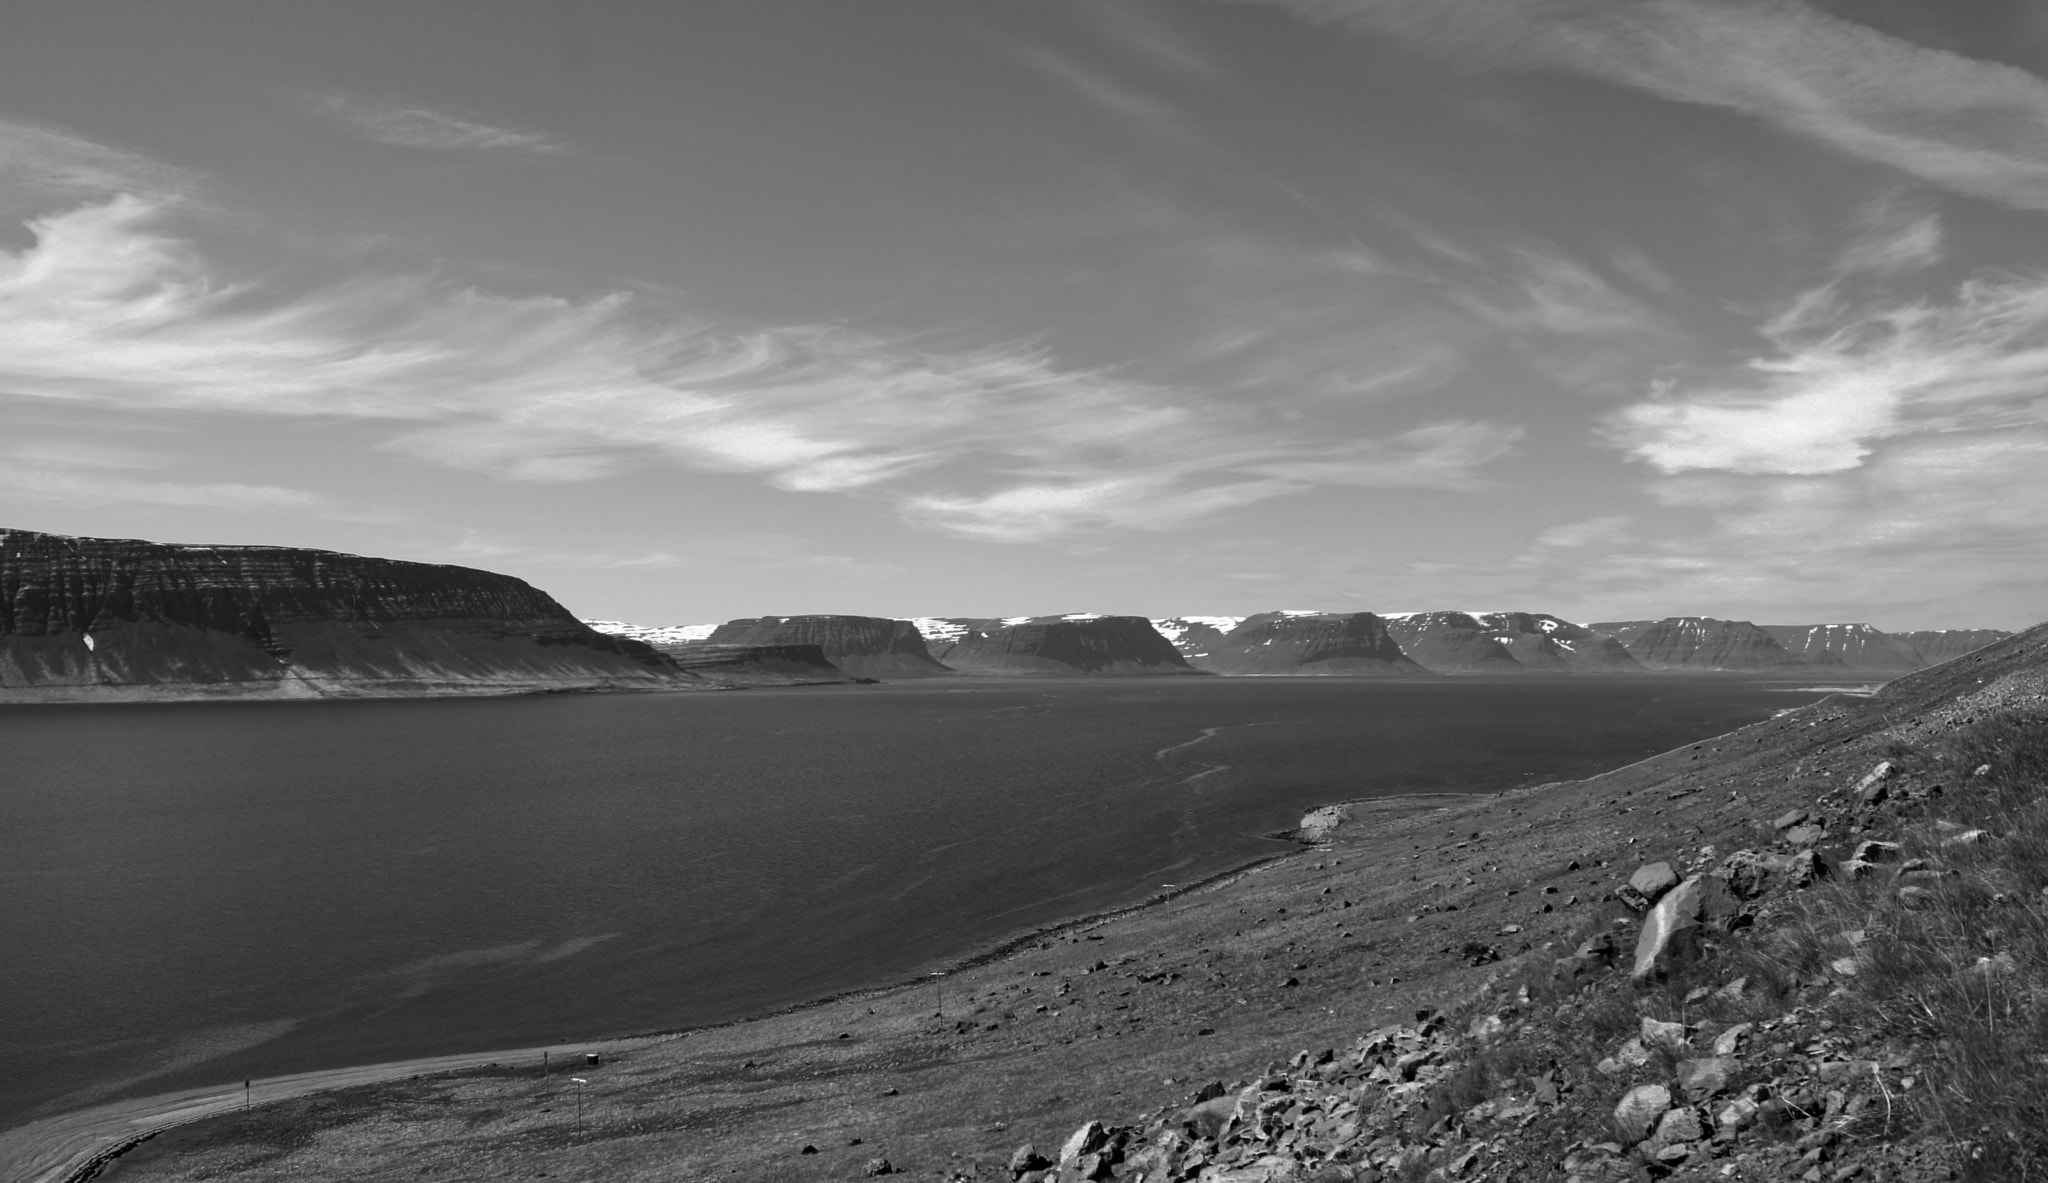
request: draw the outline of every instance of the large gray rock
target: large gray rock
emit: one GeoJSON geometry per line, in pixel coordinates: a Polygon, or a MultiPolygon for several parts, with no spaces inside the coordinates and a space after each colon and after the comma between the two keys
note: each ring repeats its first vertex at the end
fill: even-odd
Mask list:
{"type": "Polygon", "coordinates": [[[1676,1073],[1679,1086],[1687,1100],[1694,1103],[1701,1103],[1726,1089],[1736,1063],[1730,1058],[1716,1056],[1684,1060],[1678,1063],[1676,1073]]]}
{"type": "Polygon", "coordinates": [[[1646,909],[1679,883],[1679,877],[1668,862],[1657,862],[1642,866],[1632,875],[1628,884],[1617,893],[1627,903],[1638,910],[1646,909]]]}
{"type": "Polygon", "coordinates": [[[1702,922],[1720,923],[1732,911],[1731,902],[1719,880],[1703,875],[1693,875],[1661,898],[1645,917],[1630,977],[1639,983],[1667,974],[1672,960],[1685,952],[1697,935],[1702,922]]]}
{"type": "Polygon", "coordinates": [[[1614,1110],[1614,1120],[1617,1133],[1625,1144],[1634,1144],[1644,1140],[1658,1121],[1671,1107],[1672,1097],[1663,1085],[1647,1084],[1636,1087],[1623,1097],[1614,1110]]]}

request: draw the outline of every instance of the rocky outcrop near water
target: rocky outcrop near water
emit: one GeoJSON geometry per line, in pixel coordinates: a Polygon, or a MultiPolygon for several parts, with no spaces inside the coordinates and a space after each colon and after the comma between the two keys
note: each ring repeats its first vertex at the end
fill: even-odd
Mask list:
{"type": "Polygon", "coordinates": [[[1654,621],[1628,621],[1593,623],[1590,628],[1618,639],[1641,665],[1650,670],[1694,673],[1733,672],[1760,674],[1803,673],[1807,663],[1784,647],[1771,633],[1747,621],[1734,621],[1703,617],[1673,617],[1654,621]]]}
{"type": "Polygon", "coordinates": [[[1766,625],[1761,627],[1789,653],[1811,666],[1890,675],[1911,672],[1937,662],[1928,660],[1909,642],[1863,623],[1811,625],[1766,625]]]}
{"type": "Polygon", "coordinates": [[[907,620],[848,615],[803,615],[782,617],[774,616],[733,620],[718,627],[704,642],[713,645],[816,646],[835,667],[854,677],[887,680],[943,676],[954,672],[934,659],[917,627],[907,620]]]}
{"type": "MultiPolygon", "coordinates": [[[[1371,613],[1330,614],[1297,612],[1273,612],[1247,618],[1225,633],[1196,641],[1202,649],[1187,660],[1194,668],[1220,674],[1367,677],[1426,676],[1428,672],[1407,657],[1389,633],[1386,621],[1371,613]]],[[[1183,638],[1195,630],[1191,627],[1182,633],[1183,638]]]]}
{"type": "Polygon", "coordinates": [[[937,661],[962,673],[1037,676],[1103,675],[1108,676],[1194,675],[1200,673],[1142,616],[1073,615],[991,620],[944,618],[943,640],[933,636],[941,630],[927,626],[923,631],[937,661]]]}
{"type": "Polygon", "coordinates": [[[645,644],[592,631],[549,596],[518,579],[481,570],[283,547],[193,546],[0,530],[0,701],[108,700],[227,696],[313,697],[668,688],[699,683],[645,644]]]}
{"type": "Polygon", "coordinates": [[[2014,635],[2008,631],[1993,629],[1953,629],[1914,631],[1895,634],[1898,639],[1911,646],[1928,666],[1948,661],[2014,635]]]}

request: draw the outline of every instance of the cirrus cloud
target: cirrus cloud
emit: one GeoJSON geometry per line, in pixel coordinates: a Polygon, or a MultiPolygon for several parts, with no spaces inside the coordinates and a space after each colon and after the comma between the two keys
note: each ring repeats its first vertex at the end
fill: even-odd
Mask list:
{"type": "Polygon", "coordinates": [[[0,258],[0,391],[116,407],[386,421],[394,431],[385,446],[442,464],[526,480],[587,480],[654,459],[704,470],[754,474],[784,490],[882,496],[916,524],[974,538],[1028,541],[1089,529],[1158,529],[1322,484],[1467,490],[1485,487],[1477,471],[1513,446],[1515,429],[1484,423],[1431,423],[1378,439],[1362,434],[1341,408],[1322,417],[1276,418],[1250,402],[1109,372],[1066,367],[1031,347],[948,348],[831,325],[730,326],[689,318],[620,293],[580,299],[505,296],[416,274],[353,275],[309,290],[226,273],[192,239],[171,230],[176,202],[129,195],[33,220],[34,246],[0,258]]]}

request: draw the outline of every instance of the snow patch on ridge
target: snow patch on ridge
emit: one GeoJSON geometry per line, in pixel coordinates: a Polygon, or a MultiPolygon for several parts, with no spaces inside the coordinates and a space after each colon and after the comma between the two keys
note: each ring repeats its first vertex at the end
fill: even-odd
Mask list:
{"type": "Polygon", "coordinates": [[[704,641],[720,626],[716,624],[698,624],[675,626],[643,626],[621,621],[583,620],[582,623],[598,632],[642,642],[651,645],[673,644],[704,641]]]}

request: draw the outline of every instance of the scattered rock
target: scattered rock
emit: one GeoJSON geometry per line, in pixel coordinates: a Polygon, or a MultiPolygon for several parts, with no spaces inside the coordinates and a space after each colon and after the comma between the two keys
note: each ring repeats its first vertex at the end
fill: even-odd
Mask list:
{"type": "Polygon", "coordinates": [[[1671,1108],[1671,1095],[1663,1085],[1645,1084],[1633,1089],[1623,1097],[1614,1110],[1614,1121],[1617,1132],[1628,1145],[1644,1141],[1657,1121],[1671,1108]]]}
{"type": "Polygon", "coordinates": [[[868,1177],[888,1176],[899,1172],[887,1158],[878,1157],[867,1161],[863,1167],[863,1176],[868,1177]]]}
{"type": "Polygon", "coordinates": [[[1720,1056],[1682,1060],[1677,1064],[1676,1077],[1681,1091],[1688,1101],[1696,1104],[1701,1103],[1726,1090],[1735,1065],[1731,1058],[1720,1056]]]}
{"type": "Polygon", "coordinates": [[[1617,892],[1623,901],[1638,912],[1648,908],[1679,883],[1679,877],[1668,862],[1657,862],[1642,866],[1631,876],[1629,883],[1617,892]]]}

